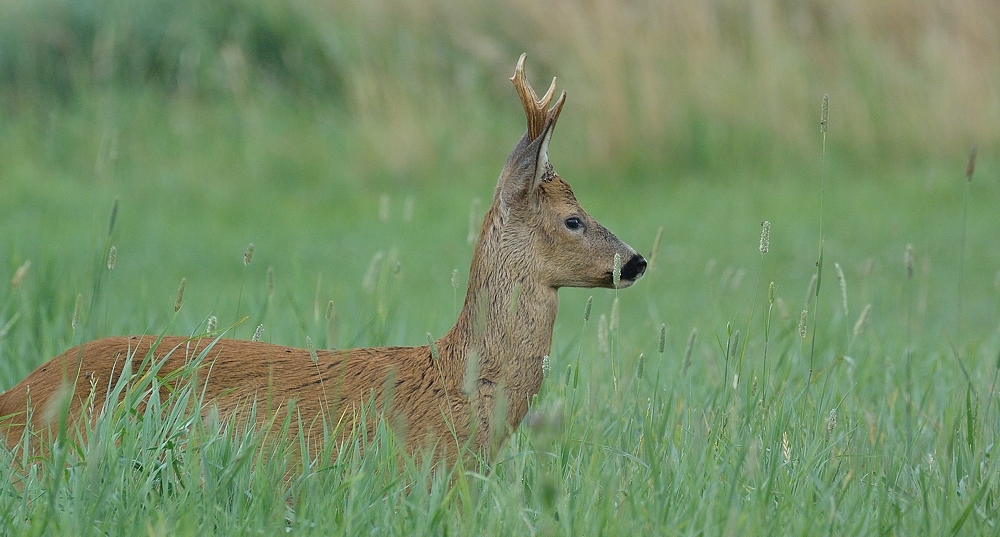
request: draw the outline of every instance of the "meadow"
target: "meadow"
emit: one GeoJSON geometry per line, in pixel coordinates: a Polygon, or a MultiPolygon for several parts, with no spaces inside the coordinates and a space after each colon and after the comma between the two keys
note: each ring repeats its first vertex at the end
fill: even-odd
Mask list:
{"type": "MultiPolygon", "coordinates": [[[[298,346],[419,345],[448,331],[461,305],[475,232],[508,152],[525,130],[520,105],[508,81],[518,54],[528,52],[528,77],[537,88],[554,75],[569,96],[549,151],[585,209],[652,262],[641,281],[622,291],[563,289],[547,378],[529,416],[491,465],[436,469],[401,462],[393,435],[380,427],[370,444],[306,465],[289,454],[295,442],[269,442],[281,429],[258,431],[201,420],[188,409],[198,394],[180,391],[143,415],[128,412],[128,404],[103,407],[87,442],[68,431],[45,461],[0,448],[0,535],[386,535],[737,535],[991,535],[1000,523],[1000,466],[992,455],[1000,425],[1000,251],[996,244],[1000,125],[1000,23],[989,2],[966,2],[948,9],[930,3],[632,2],[509,2],[490,7],[468,2],[216,2],[61,2],[56,0],[0,7],[0,390],[9,388],[44,361],[78,343],[111,334],[203,334],[212,316],[227,336],[298,346]],[[829,94],[828,130],[820,132],[821,102],[829,94]],[[764,220],[770,227],[766,254],[760,239],[764,220]]],[[[130,398],[158,382],[143,377],[130,398]]]]}

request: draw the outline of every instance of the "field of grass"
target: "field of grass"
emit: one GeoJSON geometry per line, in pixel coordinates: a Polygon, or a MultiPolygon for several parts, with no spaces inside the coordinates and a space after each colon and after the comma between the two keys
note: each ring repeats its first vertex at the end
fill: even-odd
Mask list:
{"type": "MultiPolygon", "coordinates": [[[[589,213],[654,262],[642,281],[623,291],[563,289],[547,378],[530,415],[489,468],[432,469],[401,464],[392,435],[378,430],[372,445],[306,466],[289,455],[290,445],[263,441],[281,430],[248,431],[194,418],[185,405],[198,394],[179,392],[157,412],[129,414],[127,404],[101,408],[88,443],[66,437],[44,462],[0,449],[0,535],[484,534],[609,535],[991,535],[1000,523],[1000,466],[993,455],[1000,424],[1000,253],[996,241],[1000,133],[996,20],[988,3],[967,2],[950,14],[923,2],[899,23],[890,7],[786,8],[777,2],[741,3],[637,2],[631,11],[611,2],[508,5],[517,12],[425,0],[397,9],[379,3],[219,2],[221,16],[186,3],[144,2],[138,15],[103,2],[73,3],[8,4],[0,57],[0,147],[0,390],[7,389],[47,359],[80,342],[111,334],[202,334],[211,315],[232,336],[247,339],[262,325],[262,340],[291,346],[417,345],[448,330],[461,304],[472,247],[466,238],[489,202],[500,167],[524,128],[520,106],[506,79],[523,49],[536,87],[553,74],[570,94],[551,146],[551,159],[589,213]],[[162,11],[191,14],[191,23],[157,35],[162,11]],[[645,52],[633,56],[613,36],[632,24],[645,52]],[[831,94],[825,154],[819,122],[822,94],[831,94]],[[969,144],[980,146],[971,182],[965,176],[969,144]],[[822,235],[823,264],[818,294],[811,291],[822,235]],[[76,57],[53,45],[74,40],[86,45],[76,57]],[[771,224],[768,253],[760,252],[761,222],[771,224]],[[64,32],[29,32],[43,19],[64,32]],[[244,23],[220,31],[212,24],[227,17],[244,23]],[[174,309],[182,277],[186,284],[181,308],[174,309]],[[276,59],[261,42],[284,48],[276,59]]],[[[131,398],[155,381],[139,381],[131,398]]]]}

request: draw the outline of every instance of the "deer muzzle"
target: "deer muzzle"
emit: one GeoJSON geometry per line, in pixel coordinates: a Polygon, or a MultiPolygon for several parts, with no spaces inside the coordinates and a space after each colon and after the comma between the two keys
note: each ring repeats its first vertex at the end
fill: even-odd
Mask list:
{"type": "Polygon", "coordinates": [[[620,277],[620,283],[619,288],[628,287],[644,274],[647,264],[646,260],[636,252],[621,268],[620,277]]]}

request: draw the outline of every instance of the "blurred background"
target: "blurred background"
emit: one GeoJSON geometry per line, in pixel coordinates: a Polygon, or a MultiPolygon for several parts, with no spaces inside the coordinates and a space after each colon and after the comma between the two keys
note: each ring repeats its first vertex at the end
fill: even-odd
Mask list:
{"type": "MultiPolygon", "coordinates": [[[[76,340],[111,333],[159,331],[167,324],[180,277],[188,278],[185,306],[172,332],[191,333],[212,314],[226,327],[247,315],[240,338],[265,323],[265,338],[300,346],[333,300],[341,321],[339,344],[422,343],[424,332],[444,333],[461,303],[470,253],[468,220],[478,222],[508,152],[524,131],[522,109],[508,81],[520,52],[528,52],[527,77],[541,91],[554,75],[569,96],[552,145],[552,160],[589,212],[646,255],[660,226],[665,228],[660,262],[630,300],[636,329],[653,340],[662,321],[680,348],[693,323],[711,332],[750,309],[761,219],[772,220],[772,246],[761,279],[777,281],[795,320],[814,267],[819,236],[820,180],[824,172],[828,283],[837,260],[853,285],[878,274],[899,276],[905,243],[917,245],[923,316],[914,322],[954,331],[962,292],[969,325],[989,333],[996,327],[996,157],[1000,142],[1000,12],[995,1],[569,0],[480,2],[461,0],[354,1],[251,0],[5,0],[0,5],[0,257],[8,280],[28,260],[32,276],[4,295],[3,318],[24,330],[6,352],[35,362],[76,340]],[[66,329],[77,295],[83,295],[86,336],[66,329]],[[963,173],[970,144],[980,148],[976,180],[967,187],[963,173]],[[831,100],[825,163],[819,120],[823,94],[831,100]],[[970,188],[968,247],[961,251],[964,194],[970,188]],[[114,272],[103,268],[111,244],[119,254],[114,272]],[[242,254],[250,241],[257,245],[253,263],[244,267],[242,254]],[[115,228],[107,232],[114,199],[121,200],[115,228]],[[385,330],[374,336],[370,324],[379,319],[385,330]]],[[[851,317],[872,302],[892,319],[904,283],[851,286],[851,317]]],[[[573,325],[589,292],[562,293],[573,325]]],[[[831,293],[829,321],[854,324],[831,293]]],[[[883,329],[894,332],[908,321],[892,320],[883,329]]]]}
{"type": "Polygon", "coordinates": [[[678,1],[510,1],[490,3],[434,0],[317,2],[289,0],[225,0],[209,3],[184,0],[4,1],[0,58],[5,112],[16,115],[94,106],[95,142],[113,148],[128,125],[115,99],[161,99],[164,106],[285,101],[299,108],[339,113],[370,154],[363,169],[405,176],[436,164],[441,156],[473,158],[489,146],[492,124],[519,119],[508,110],[512,95],[505,76],[521,51],[529,52],[529,70],[538,86],[555,74],[569,91],[573,108],[561,135],[588,165],[616,171],[629,166],[668,165],[674,169],[788,166],[790,157],[813,163],[819,95],[832,95],[831,128],[837,132],[835,155],[869,166],[899,160],[949,157],[975,143],[992,150],[1000,128],[997,81],[1000,76],[1000,13],[989,0],[880,2],[678,1]]]}

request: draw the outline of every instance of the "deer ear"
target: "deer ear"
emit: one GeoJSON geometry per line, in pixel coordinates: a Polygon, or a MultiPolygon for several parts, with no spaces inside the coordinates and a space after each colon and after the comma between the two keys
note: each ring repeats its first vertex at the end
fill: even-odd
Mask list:
{"type": "Polygon", "coordinates": [[[519,200],[528,200],[544,179],[553,171],[549,161],[548,150],[552,134],[566,97],[565,90],[556,103],[548,110],[543,123],[539,120],[541,132],[533,138],[530,127],[511,154],[505,166],[497,186],[502,208],[505,212],[519,200]]]}
{"type": "Polygon", "coordinates": [[[539,137],[540,143],[535,156],[535,161],[533,179],[529,189],[529,194],[534,192],[547,174],[551,173],[552,167],[549,161],[548,152],[551,137],[557,120],[560,113],[566,97],[566,92],[563,91],[558,100],[548,112],[542,133],[539,137]]]}

